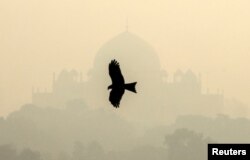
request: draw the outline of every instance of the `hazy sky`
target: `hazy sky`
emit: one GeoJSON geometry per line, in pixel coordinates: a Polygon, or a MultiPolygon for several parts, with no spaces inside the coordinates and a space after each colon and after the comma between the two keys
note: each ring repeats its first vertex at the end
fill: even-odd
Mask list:
{"type": "Polygon", "coordinates": [[[113,37],[125,30],[126,21],[128,17],[129,30],[141,37],[151,44],[158,53],[163,68],[170,74],[179,68],[185,70],[190,68],[197,73],[202,72],[204,90],[208,87],[214,92],[219,88],[223,89],[226,97],[234,97],[245,103],[250,104],[250,74],[248,70],[250,66],[248,62],[250,58],[250,0],[147,0],[78,0],[0,0],[0,7],[0,116],[8,113],[19,108],[21,104],[31,101],[31,86],[50,89],[53,72],[58,72],[65,68],[81,70],[85,75],[91,67],[96,53],[101,45],[113,37]]]}

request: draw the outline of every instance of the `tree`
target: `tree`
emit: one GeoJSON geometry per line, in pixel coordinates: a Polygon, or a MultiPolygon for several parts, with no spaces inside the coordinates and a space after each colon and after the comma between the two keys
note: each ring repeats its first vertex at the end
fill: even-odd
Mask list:
{"type": "Polygon", "coordinates": [[[203,135],[187,129],[183,128],[184,129],[177,129],[173,134],[165,136],[165,144],[167,145],[168,155],[169,160],[206,160],[207,158],[207,144],[212,141],[208,138],[204,138],[203,135]]]}
{"type": "Polygon", "coordinates": [[[98,143],[98,142],[94,141],[90,143],[87,148],[87,158],[90,160],[96,160],[103,159],[104,153],[102,146],[98,143]]]}
{"type": "Polygon", "coordinates": [[[82,142],[78,141],[74,143],[74,149],[72,155],[72,159],[75,160],[84,160],[85,158],[85,153],[86,155],[85,151],[86,153],[84,145],[83,146],[82,142]]]}
{"type": "Polygon", "coordinates": [[[0,148],[0,159],[7,160],[17,160],[17,152],[15,148],[14,148],[10,145],[1,145],[0,148]]]}
{"type": "Polygon", "coordinates": [[[41,156],[39,152],[30,150],[31,149],[24,149],[20,154],[18,159],[21,160],[41,160],[41,156]]]}

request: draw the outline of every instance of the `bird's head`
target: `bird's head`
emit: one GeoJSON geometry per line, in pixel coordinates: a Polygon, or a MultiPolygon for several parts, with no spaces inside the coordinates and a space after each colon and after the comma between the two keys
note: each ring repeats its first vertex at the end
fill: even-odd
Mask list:
{"type": "Polygon", "coordinates": [[[108,91],[110,89],[112,89],[112,85],[109,85],[108,87],[108,91]]]}

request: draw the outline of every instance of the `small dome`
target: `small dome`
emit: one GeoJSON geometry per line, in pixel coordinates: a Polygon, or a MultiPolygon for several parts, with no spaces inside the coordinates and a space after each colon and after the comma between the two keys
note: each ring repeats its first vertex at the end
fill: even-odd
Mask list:
{"type": "Polygon", "coordinates": [[[197,83],[197,78],[193,71],[191,71],[190,69],[186,72],[185,77],[185,81],[191,83],[197,83]]]}

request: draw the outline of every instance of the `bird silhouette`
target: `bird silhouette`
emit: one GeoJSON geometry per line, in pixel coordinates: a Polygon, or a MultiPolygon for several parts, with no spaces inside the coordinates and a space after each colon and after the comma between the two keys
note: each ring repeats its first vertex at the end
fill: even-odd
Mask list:
{"type": "Polygon", "coordinates": [[[109,96],[109,100],[114,107],[117,108],[119,107],[121,99],[125,91],[125,89],[130,91],[136,93],[136,91],[135,87],[137,82],[129,83],[125,84],[125,82],[123,76],[121,72],[119,63],[118,63],[115,59],[111,61],[109,65],[109,74],[111,78],[112,82],[112,83],[109,87],[108,85],[108,90],[111,89],[110,95],[109,96]]]}

